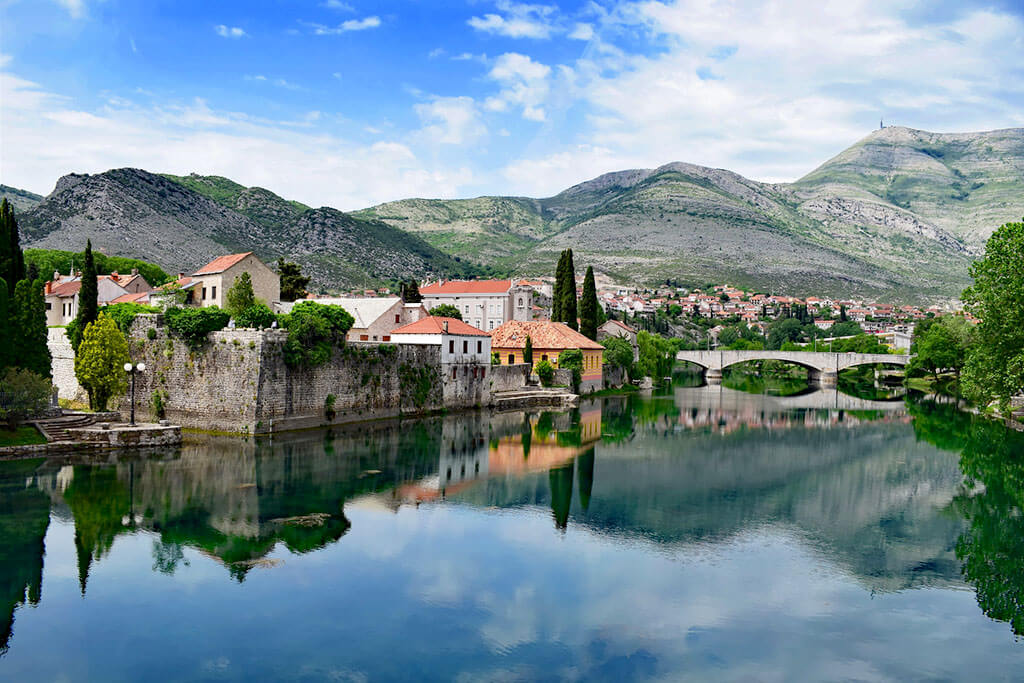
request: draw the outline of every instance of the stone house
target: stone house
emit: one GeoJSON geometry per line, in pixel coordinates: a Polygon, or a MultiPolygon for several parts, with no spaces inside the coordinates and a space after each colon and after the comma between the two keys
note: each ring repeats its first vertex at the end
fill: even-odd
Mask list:
{"type": "Polygon", "coordinates": [[[246,252],[218,257],[192,274],[189,284],[194,291],[192,305],[225,307],[227,292],[242,273],[249,273],[255,297],[270,306],[280,300],[280,279],[278,274],[262,262],[251,252],[246,252]]]}
{"type": "Polygon", "coordinates": [[[542,360],[546,360],[558,369],[558,356],[563,350],[580,349],[583,355],[583,366],[580,389],[584,392],[601,389],[603,381],[603,373],[602,368],[604,347],[561,322],[541,321],[509,321],[493,331],[491,335],[491,349],[499,354],[500,365],[511,365],[524,362],[523,353],[527,336],[531,339],[534,366],[542,360]]]}
{"type": "MultiPolygon", "coordinates": [[[[310,300],[319,304],[340,306],[353,316],[354,322],[346,337],[348,341],[379,342],[391,342],[391,332],[397,328],[416,322],[430,315],[422,304],[404,303],[400,297],[327,297],[310,300]]],[[[289,313],[296,302],[281,302],[275,308],[280,312],[289,313]]]]}
{"type": "Polygon", "coordinates": [[[399,345],[440,346],[440,368],[445,405],[486,405],[490,400],[490,383],[488,379],[491,354],[491,338],[487,333],[455,318],[428,316],[417,321],[390,331],[391,342],[399,345]]]}
{"type": "Polygon", "coordinates": [[[636,330],[622,322],[617,320],[608,320],[597,328],[597,338],[599,342],[609,337],[619,337],[624,339],[629,342],[633,350],[633,359],[636,363],[639,359],[639,350],[636,330]]]}
{"type": "Polygon", "coordinates": [[[422,304],[429,310],[442,304],[451,304],[459,310],[465,322],[482,330],[490,331],[511,320],[532,320],[534,316],[534,293],[538,291],[543,299],[546,284],[540,281],[518,280],[475,280],[471,281],[441,281],[425,285],[418,290],[423,297],[422,304]]]}

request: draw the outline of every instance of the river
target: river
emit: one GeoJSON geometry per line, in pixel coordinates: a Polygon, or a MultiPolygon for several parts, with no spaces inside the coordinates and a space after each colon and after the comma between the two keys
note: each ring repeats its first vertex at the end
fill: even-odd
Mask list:
{"type": "Polygon", "coordinates": [[[661,395],[612,397],[589,401],[575,411],[457,415],[255,439],[192,436],[181,448],[0,463],[0,679],[13,681],[292,680],[386,681],[409,680],[1013,680],[1024,675],[1024,436],[931,400],[871,400],[825,390],[784,396],[679,384],[661,395]]]}

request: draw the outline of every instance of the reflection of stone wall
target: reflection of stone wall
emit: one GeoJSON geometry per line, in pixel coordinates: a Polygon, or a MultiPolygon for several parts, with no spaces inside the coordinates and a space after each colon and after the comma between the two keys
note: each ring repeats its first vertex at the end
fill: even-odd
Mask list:
{"type": "MultiPolygon", "coordinates": [[[[133,361],[145,361],[148,370],[138,377],[136,407],[148,419],[156,419],[150,412],[153,392],[160,391],[168,419],[184,427],[229,432],[269,432],[328,424],[325,407],[328,394],[334,396],[335,423],[488,404],[490,383],[484,372],[457,371],[457,378],[440,361],[440,347],[427,345],[378,346],[357,343],[335,350],[332,360],[317,368],[297,369],[285,365],[282,350],[288,334],[282,330],[224,330],[209,334],[209,340],[198,351],[171,337],[165,327],[156,327],[157,316],[141,315],[134,321],[130,342],[133,361]]],[[[122,412],[128,409],[126,398],[121,405],[122,412]]]]}

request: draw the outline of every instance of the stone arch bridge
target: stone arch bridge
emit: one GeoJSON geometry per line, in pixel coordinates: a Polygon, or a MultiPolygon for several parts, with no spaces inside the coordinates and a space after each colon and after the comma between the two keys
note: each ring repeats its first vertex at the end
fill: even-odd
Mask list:
{"type": "Polygon", "coordinates": [[[911,355],[844,353],[796,351],[742,350],[718,350],[712,351],[697,350],[677,352],[677,360],[692,363],[703,368],[707,384],[717,384],[721,382],[723,369],[733,365],[750,361],[767,360],[776,360],[795,364],[809,369],[809,382],[818,386],[833,387],[837,385],[839,371],[852,367],[863,365],[884,364],[906,366],[910,361],[911,355]]]}

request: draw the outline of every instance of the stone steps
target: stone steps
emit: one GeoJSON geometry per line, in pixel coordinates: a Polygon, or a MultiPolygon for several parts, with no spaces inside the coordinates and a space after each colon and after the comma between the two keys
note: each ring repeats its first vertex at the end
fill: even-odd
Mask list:
{"type": "Polygon", "coordinates": [[[87,427],[97,422],[97,416],[92,414],[74,413],[58,417],[39,420],[34,423],[44,436],[48,442],[69,441],[73,439],[68,430],[87,427]]]}

